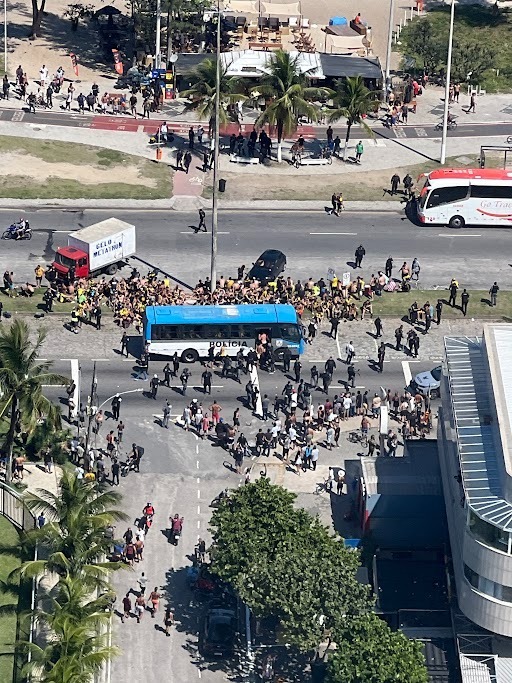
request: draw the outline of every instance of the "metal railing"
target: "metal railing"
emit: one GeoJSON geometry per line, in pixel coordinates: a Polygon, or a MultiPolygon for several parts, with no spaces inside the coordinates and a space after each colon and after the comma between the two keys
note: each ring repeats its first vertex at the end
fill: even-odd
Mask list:
{"type": "Polygon", "coordinates": [[[15,527],[23,531],[34,528],[35,526],[35,517],[25,506],[23,502],[23,495],[4,482],[0,482],[0,514],[7,518],[15,527]]]}

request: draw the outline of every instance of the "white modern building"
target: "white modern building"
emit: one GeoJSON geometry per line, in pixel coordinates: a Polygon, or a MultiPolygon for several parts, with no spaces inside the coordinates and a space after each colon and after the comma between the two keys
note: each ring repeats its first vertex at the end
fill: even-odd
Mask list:
{"type": "Polygon", "coordinates": [[[468,619],[491,633],[512,638],[512,324],[489,324],[484,327],[483,337],[445,337],[445,360],[442,391],[442,408],[439,415],[438,444],[458,603],[460,609],[468,619]]]}

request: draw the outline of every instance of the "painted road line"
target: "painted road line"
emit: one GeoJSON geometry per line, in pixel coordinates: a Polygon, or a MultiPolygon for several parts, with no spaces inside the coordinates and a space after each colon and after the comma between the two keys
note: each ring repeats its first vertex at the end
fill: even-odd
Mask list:
{"type": "Polygon", "coordinates": [[[254,412],[257,417],[262,417],[262,400],[260,388],[258,372],[255,366],[252,366],[250,373],[250,379],[253,384],[258,390],[256,406],[256,410],[254,412]]]}
{"type": "Polygon", "coordinates": [[[483,236],[480,234],[459,233],[450,234],[442,233],[444,234],[438,234],[438,236],[451,238],[452,237],[470,237],[470,238],[474,237],[478,238],[483,236]]]}
{"type": "MultiPolygon", "coordinates": [[[[197,234],[204,233],[204,231],[203,230],[195,232],[191,232],[190,230],[188,231],[180,231],[180,234],[189,234],[187,235],[193,234],[197,234]]],[[[217,234],[220,235],[228,235],[231,233],[228,231],[217,231],[217,234]]],[[[209,234],[209,231],[206,231],[208,232],[204,234],[209,234]]]]}
{"type": "Polygon", "coordinates": [[[411,384],[412,380],[412,375],[409,363],[409,361],[402,361],[401,363],[405,381],[407,387],[411,384]]]}
{"type": "Polygon", "coordinates": [[[311,232],[308,234],[313,235],[338,235],[355,236],[359,233],[351,232],[311,232]]]}

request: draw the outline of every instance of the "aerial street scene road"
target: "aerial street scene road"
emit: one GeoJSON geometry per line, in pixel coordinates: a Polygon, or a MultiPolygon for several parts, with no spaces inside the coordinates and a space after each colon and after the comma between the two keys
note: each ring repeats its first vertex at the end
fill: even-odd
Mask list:
{"type": "Polygon", "coordinates": [[[67,0],[4,1],[0,61],[0,547],[0,683],[194,683],[512,683],[512,150],[512,2],[484,0],[345,1],[321,0],[139,0],[67,4],[67,0]]]}

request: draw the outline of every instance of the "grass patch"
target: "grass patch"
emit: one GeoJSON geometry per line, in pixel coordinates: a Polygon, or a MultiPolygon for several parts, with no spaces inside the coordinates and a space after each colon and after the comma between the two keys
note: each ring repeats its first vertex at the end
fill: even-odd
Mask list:
{"type": "Polygon", "coordinates": [[[75,143],[26,139],[20,137],[0,136],[0,153],[26,154],[56,166],[55,175],[40,181],[16,175],[0,176],[0,198],[31,199],[90,199],[150,199],[169,198],[172,194],[172,178],[167,164],[157,164],[147,159],[113,150],[75,143]],[[113,179],[120,178],[121,182],[117,181],[95,184],[83,183],[70,177],[58,177],[58,167],[59,163],[64,163],[101,169],[111,169],[113,179]],[[122,183],[123,173],[127,167],[137,168],[140,178],[140,184],[122,183]]]}
{"type": "MultiPolygon", "coordinates": [[[[415,300],[420,307],[428,300],[434,307],[439,298],[445,302],[442,314],[442,318],[459,319],[464,318],[459,307],[453,308],[447,305],[449,294],[448,289],[444,290],[414,290],[407,292],[383,293],[382,297],[375,297],[373,303],[373,316],[378,315],[392,317],[401,317],[407,314],[410,306],[415,300]]],[[[501,318],[512,318],[512,291],[499,291],[496,307],[490,307],[488,291],[478,290],[469,290],[470,299],[466,318],[497,320],[501,318]]],[[[460,289],[457,301],[460,307],[460,289]]]]}
{"type": "MultiPolygon", "coordinates": [[[[15,297],[9,297],[2,290],[0,293],[0,300],[3,305],[3,311],[13,314],[18,312],[25,313],[30,313],[45,312],[45,309],[42,298],[45,288],[38,288],[32,297],[19,296],[15,297]]],[[[60,303],[54,300],[53,312],[57,314],[70,314],[74,306],[74,303],[60,303]]]]}
{"type": "MultiPolygon", "coordinates": [[[[0,681],[7,683],[13,680],[14,654],[14,644],[18,636],[24,638],[24,625],[17,637],[17,613],[7,614],[0,611],[0,681]]],[[[0,514],[0,536],[3,547],[16,549],[19,545],[19,536],[15,527],[0,514]]],[[[18,554],[0,553],[0,581],[5,582],[9,574],[21,563],[18,554]]],[[[21,596],[13,595],[5,590],[0,582],[0,603],[0,607],[9,606],[18,607],[18,600],[26,608],[24,590],[21,596]]]]}

